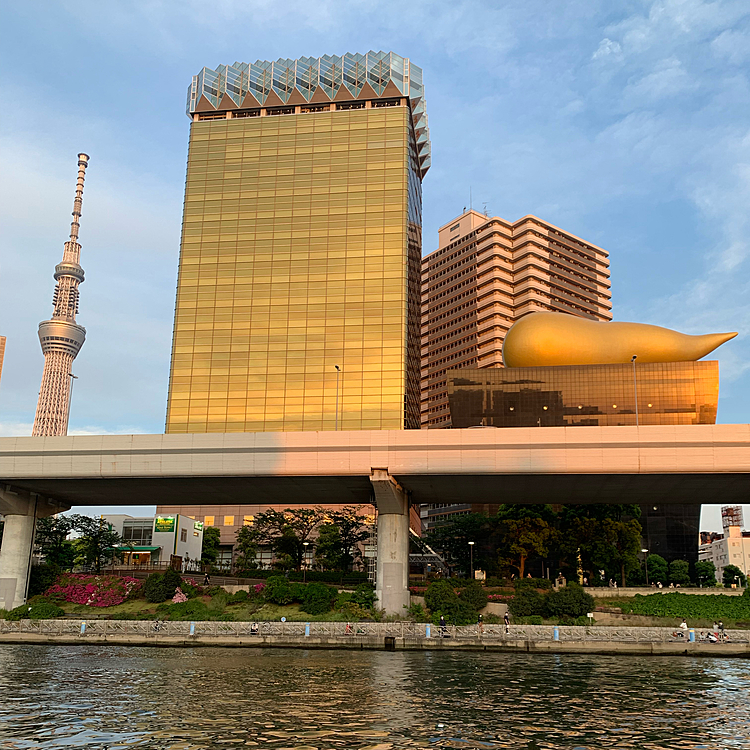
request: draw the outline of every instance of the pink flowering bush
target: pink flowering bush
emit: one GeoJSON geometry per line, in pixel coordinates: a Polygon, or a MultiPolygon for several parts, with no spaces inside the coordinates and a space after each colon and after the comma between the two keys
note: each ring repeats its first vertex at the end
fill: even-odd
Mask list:
{"type": "Polygon", "coordinates": [[[63,601],[97,607],[108,607],[118,605],[130,598],[137,596],[140,591],[143,581],[130,577],[121,577],[110,575],[100,575],[65,573],[59,576],[55,584],[46,590],[46,596],[63,601]]]}
{"type": "Polygon", "coordinates": [[[258,595],[262,593],[266,585],[265,583],[258,583],[253,586],[254,591],[256,595],[258,595]]]}
{"type": "Polygon", "coordinates": [[[514,598],[513,595],[493,594],[488,594],[487,597],[490,602],[506,603],[510,601],[514,598]]]}
{"type": "Polygon", "coordinates": [[[177,587],[174,595],[172,599],[173,604],[177,604],[182,603],[188,601],[188,597],[183,593],[180,587],[177,587]]]}

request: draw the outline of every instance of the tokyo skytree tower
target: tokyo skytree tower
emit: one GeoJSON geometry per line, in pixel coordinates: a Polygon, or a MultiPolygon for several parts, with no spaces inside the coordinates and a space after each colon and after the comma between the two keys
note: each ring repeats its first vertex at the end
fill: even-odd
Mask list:
{"type": "Polygon", "coordinates": [[[72,363],[83,345],[87,331],[74,321],[78,310],[79,286],[84,280],[84,273],[79,263],[81,246],[78,241],[85,171],[88,164],[88,155],[81,153],[78,157],[78,173],[73,210],[70,238],[65,244],[62,262],[56,266],[54,277],[57,282],[53,297],[53,318],[40,323],[38,333],[45,361],[32,436],[63,436],[67,434],[72,383],[72,363]]]}

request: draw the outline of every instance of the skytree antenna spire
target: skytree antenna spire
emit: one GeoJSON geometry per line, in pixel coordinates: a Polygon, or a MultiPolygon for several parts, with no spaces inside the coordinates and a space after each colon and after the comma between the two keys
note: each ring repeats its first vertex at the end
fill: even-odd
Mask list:
{"type": "Polygon", "coordinates": [[[62,262],[56,266],[54,277],[57,282],[53,297],[53,315],[51,319],[40,323],[38,333],[45,360],[32,436],[63,436],[67,434],[72,383],[72,363],[83,345],[86,332],[84,328],[76,323],[79,296],[78,287],[84,280],[84,273],[79,263],[81,246],[78,242],[85,172],[89,156],[81,152],[78,156],[78,173],[69,241],[65,243],[62,262]]]}

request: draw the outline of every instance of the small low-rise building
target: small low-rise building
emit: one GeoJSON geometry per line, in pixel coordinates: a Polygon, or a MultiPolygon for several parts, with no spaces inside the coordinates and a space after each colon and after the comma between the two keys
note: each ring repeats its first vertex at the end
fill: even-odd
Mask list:
{"type": "Polygon", "coordinates": [[[123,565],[151,565],[169,563],[173,556],[181,558],[183,570],[198,569],[202,552],[203,538],[203,523],[183,514],[159,515],[152,517],[134,517],[122,514],[104,516],[104,520],[123,538],[122,547],[123,565]]]}
{"type": "Polygon", "coordinates": [[[743,519],[741,506],[726,506],[721,509],[724,534],[702,534],[699,550],[699,561],[711,561],[715,565],[717,581],[722,581],[724,569],[727,565],[733,565],[740,569],[747,577],[750,572],[750,531],[742,531],[743,519]]]}

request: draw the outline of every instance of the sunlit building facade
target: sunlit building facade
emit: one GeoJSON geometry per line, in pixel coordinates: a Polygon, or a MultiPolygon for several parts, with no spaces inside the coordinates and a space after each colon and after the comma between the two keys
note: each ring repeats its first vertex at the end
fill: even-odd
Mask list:
{"type": "Polygon", "coordinates": [[[393,53],[370,52],[365,55],[328,56],[205,68],[195,77],[187,95],[191,126],[166,428],[167,433],[388,429],[419,428],[419,275],[421,252],[421,183],[430,161],[421,69],[393,53]]]}
{"type": "Polygon", "coordinates": [[[596,365],[450,370],[447,374],[451,419],[454,428],[481,426],[495,427],[586,426],[637,425],[704,424],[715,424],[718,404],[719,373],[717,360],[661,363],[596,365]]]}
{"type": "Polygon", "coordinates": [[[439,229],[438,249],[423,258],[421,284],[421,427],[426,428],[452,427],[448,400],[447,371],[461,368],[502,368],[502,341],[510,327],[519,319],[531,312],[559,312],[596,321],[608,321],[612,319],[608,252],[534,216],[525,216],[514,223],[469,210],[439,229]]]}

